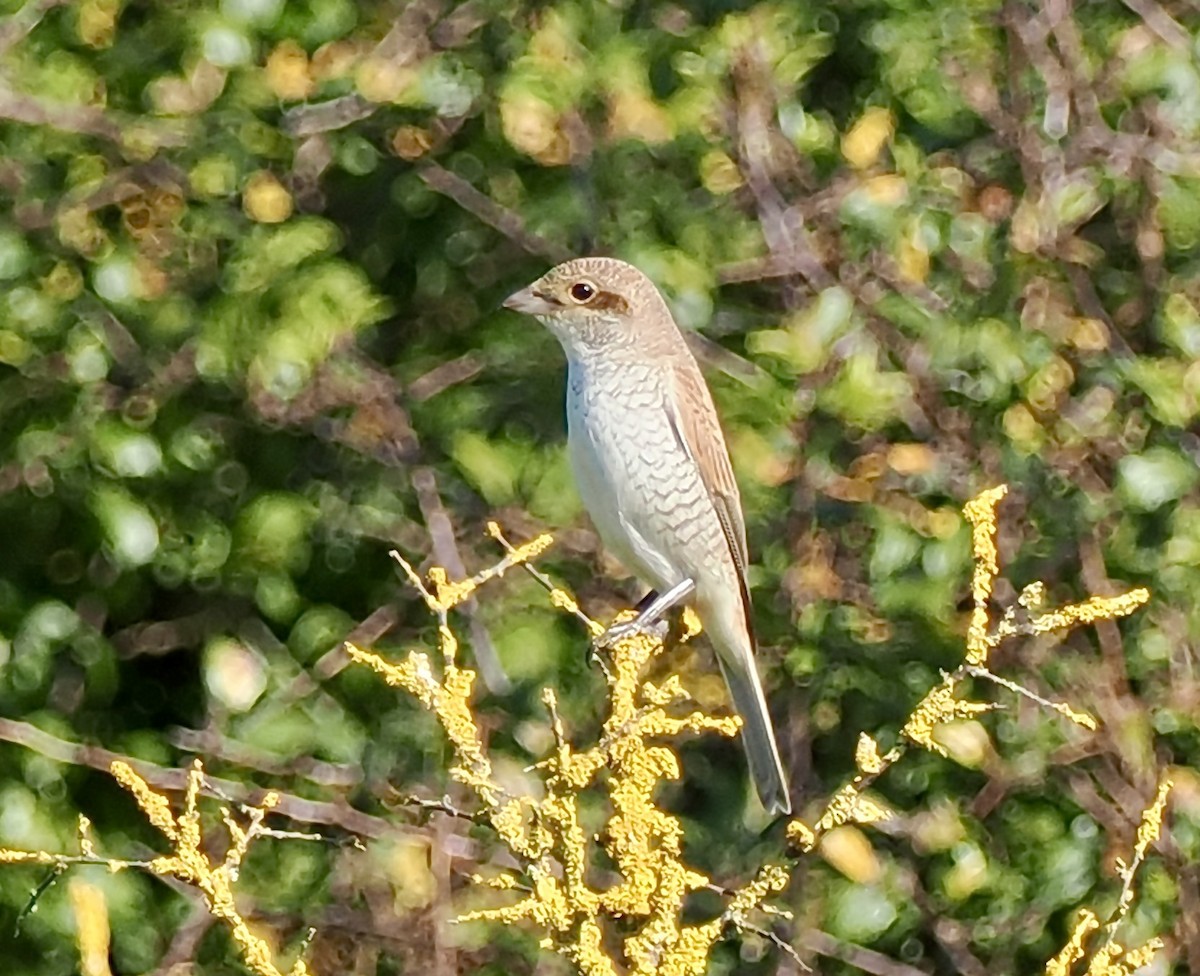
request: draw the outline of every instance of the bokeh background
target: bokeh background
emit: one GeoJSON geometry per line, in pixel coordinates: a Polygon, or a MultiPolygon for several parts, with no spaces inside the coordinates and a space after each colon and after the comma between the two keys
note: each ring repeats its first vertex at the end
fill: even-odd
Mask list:
{"type": "MultiPolygon", "coordinates": [[[[197,754],[228,784],[280,788],[297,827],[324,831],[330,843],[260,843],[242,875],[245,912],[284,950],[318,927],[309,955],[318,973],[563,973],[530,931],[448,927],[445,919],[474,898],[462,878],[496,855],[491,838],[405,808],[403,795],[441,796],[448,754],[431,718],[340,655],[343,638],[395,651],[433,643],[433,622],[386,555],[473,573],[502,555],[483,529],[494,518],[515,541],[550,529],[558,543],[540,565],[602,620],[642,593],[599,548],[572,486],[564,455],[562,354],[548,333],[498,303],[564,256],[604,252],[635,262],[661,286],[711,380],[743,490],[764,675],[803,812],[815,810],[851,773],[860,730],[888,745],[920,696],[961,659],[971,554],[960,503],[1003,481],[1000,608],[1038,578],[1054,603],[1148,584],[1154,601],[1128,621],[1014,646],[995,663],[1002,674],[1101,717],[1096,735],[993,688],[1000,711],[945,731],[951,759],[911,754],[878,787],[903,817],[886,832],[838,831],[796,876],[779,929],[821,973],[1039,973],[1085,905],[1108,911],[1120,895],[1115,871],[1162,769],[1176,778],[1171,830],[1149,858],[1123,942],[1167,938],[1156,972],[1200,972],[1200,675],[1200,437],[1200,16],[1191,0],[856,0],[746,3],[272,0],[3,0],[0,53],[0,846],[73,850],[76,813],[90,815],[103,850],[136,858],[162,846],[104,770],[113,753],[155,763],[164,787],[197,754]]],[[[538,693],[554,686],[572,734],[584,742],[601,717],[583,633],[525,574],[509,574],[454,623],[490,679],[482,704],[505,775],[518,784],[552,740],[538,693]]],[[[79,871],[107,899],[113,973],[239,973],[227,936],[190,893],[133,872],[79,871]]],[[[704,740],[686,745],[684,778],[663,796],[686,820],[690,861],[731,884],[780,851],[781,837],[745,826],[745,769],[738,744],[704,740]]],[[[43,872],[0,870],[0,952],[6,973],[39,976],[80,972],[70,885],[61,880],[16,924],[43,872]]],[[[721,946],[712,973],[794,973],[794,964],[752,937],[721,946]]],[[[701,645],[671,660],[712,705],[724,694],[701,645]]]]}

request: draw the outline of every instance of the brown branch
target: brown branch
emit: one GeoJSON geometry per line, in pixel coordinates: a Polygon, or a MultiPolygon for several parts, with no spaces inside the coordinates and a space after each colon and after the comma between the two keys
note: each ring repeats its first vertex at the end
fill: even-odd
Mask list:
{"type": "Polygon", "coordinates": [[[1200,972],[1200,867],[1193,863],[1182,866],[1176,877],[1180,910],[1177,915],[1176,930],[1179,940],[1183,947],[1188,964],[1188,971],[1194,973],[1200,972]]]}
{"type": "Polygon", "coordinates": [[[1085,126],[1110,131],[1103,118],[1088,66],[1084,43],[1073,14],[1073,0],[1048,0],[1044,8],[1050,31],[1054,38],[1064,64],[1076,107],[1085,126]]]}
{"type": "Polygon", "coordinates": [[[303,778],[321,786],[345,789],[357,787],[362,781],[362,770],[353,764],[325,762],[308,756],[286,759],[265,750],[228,738],[213,728],[195,729],[176,727],[166,733],[166,740],[180,750],[221,760],[236,766],[277,777],[303,778]]]}
{"type": "Polygon", "coordinates": [[[66,4],[69,0],[29,0],[20,9],[0,22],[0,57],[4,56],[17,44],[32,32],[50,10],[66,4]]]}
{"type": "Polygon", "coordinates": [[[132,120],[93,106],[46,102],[13,90],[5,84],[0,84],[0,118],[15,122],[36,126],[42,126],[69,133],[92,136],[123,145],[130,133],[136,133],[140,142],[155,148],[179,147],[187,144],[191,138],[190,126],[176,122],[132,120]]]}
{"type": "Polygon", "coordinates": [[[483,223],[497,231],[527,252],[545,258],[552,263],[556,264],[569,259],[572,255],[568,249],[527,230],[519,215],[497,203],[462,178],[433,162],[426,162],[418,171],[420,177],[430,188],[452,200],[483,223]]]}
{"type": "Polygon", "coordinates": [[[683,333],[685,341],[698,361],[704,366],[718,371],[749,386],[771,382],[770,374],[750,360],[723,346],[699,332],[687,330],[683,333]]]}
{"type": "Polygon", "coordinates": [[[318,691],[321,682],[330,680],[352,662],[344,649],[347,642],[358,646],[371,647],[397,624],[399,617],[397,606],[390,603],[378,608],[365,618],[331,649],[319,658],[311,668],[298,674],[275,697],[275,707],[286,707],[318,691]]]}
{"type": "Polygon", "coordinates": [[[433,826],[433,839],[430,846],[430,869],[436,888],[433,904],[433,957],[431,971],[434,976],[456,976],[460,971],[457,956],[458,941],[451,932],[453,912],[452,897],[452,883],[453,863],[450,854],[450,845],[446,844],[447,836],[455,833],[455,822],[449,817],[439,817],[433,826]]]}
{"type": "Polygon", "coordinates": [[[430,29],[439,19],[444,8],[444,0],[413,0],[402,7],[402,12],[390,30],[372,51],[370,58],[386,61],[393,66],[406,66],[429,51],[430,46],[428,36],[430,29]]]}
{"type": "MultiPolygon", "coordinates": [[[[125,762],[153,787],[163,791],[183,792],[187,786],[188,770],[171,768],[126,756],[100,747],[73,743],[50,734],[29,723],[0,717],[0,740],[22,746],[56,761],[109,772],[113,761],[125,762]]],[[[426,837],[428,832],[420,829],[395,825],[383,819],[356,810],[343,802],[316,801],[277,791],[280,797],[276,812],[295,821],[333,826],[359,837],[376,838],[400,835],[426,837]]],[[[268,790],[229,780],[206,775],[207,793],[229,802],[258,805],[268,790]]]]}
{"type": "MultiPolygon", "coordinates": [[[[415,466],[410,479],[430,537],[433,559],[455,579],[465,579],[468,575],[455,539],[453,526],[438,491],[436,477],[432,467],[415,466]]],[[[482,677],[488,689],[494,694],[507,694],[513,686],[501,664],[497,650],[479,614],[478,600],[471,598],[458,605],[468,618],[472,649],[482,677]]]]}
{"type": "Polygon", "coordinates": [[[798,274],[808,277],[821,274],[797,255],[782,257],[771,254],[764,257],[748,259],[729,263],[718,266],[716,270],[718,282],[722,284],[736,284],[788,277],[798,274]]]}
{"type": "MultiPolygon", "coordinates": [[[[478,5],[467,3],[459,5],[445,20],[439,21],[444,10],[444,0],[418,0],[406,4],[390,31],[372,50],[366,60],[384,65],[393,70],[413,64],[428,56],[436,45],[441,48],[458,46],[487,21],[481,18],[478,5]]],[[[371,116],[382,106],[356,92],[323,102],[298,106],[284,113],[281,128],[292,136],[302,138],[342,129],[371,116]]]]}
{"type": "Polygon", "coordinates": [[[958,973],[964,976],[986,976],[988,969],[970,950],[971,933],[969,927],[960,921],[945,916],[921,884],[918,873],[910,879],[914,901],[921,911],[934,939],[950,959],[958,973]]]}
{"type": "Polygon", "coordinates": [[[89,184],[86,190],[69,192],[55,202],[32,200],[22,204],[14,213],[24,229],[40,229],[51,226],[60,213],[67,211],[80,211],[91,213],[111,205],[119,204],[145,194],[148,188],[166,190],[173,193],[186,192],[188,185],[186,173],[161,156],[148,161],[121,168],[108,175],[96,185],[89,184]]]}
{"type": "MultiPolygon", "coordinates": [[[[771,257],[781,266],[796,266],[816,291],[833,284],[833,279],[813,251],[798,211],[789,207],[772,179],[773,155],[778,149],[773,129],[774,111],[770,73],[763,62],[763,54],[758,44],[751,42],[739,52],[732,72],[735,97],[735,118],[738,166],[754,199],[760,225],[771,257]]],[[[800,301],[800,293],[793,285],[786,288],[785,305],[793,307],[800,301]]]]}
{"type": "Polygon", "coordinates": [[[1115,355],[1121,358],[1132,358],[1133,352],[1121,334],[1101,301],[1093,283],[1091,274],[1087,268],[1076,263],[1064,261],[1063,266],[1080,308],[1089,317],[1103,324],[1107,333],[1109,345],[1115,355]]]}
{"type": "Polygon", "coordinates": [[[212,605],[197,613],[188,616],[162,621],[140,622],[116,632],[110,639],[120,658],[126,659],[144,655],[159,656],[176,650],[198,646],[208,635],[230,628],[247,608],[240,603],[235,604],[214,601],[212,605]]]}
{"type": "Polygon", "coordinates": [[[174,976],[191,970],[191,965],[201,942],[217,921],[205,908],[202,897],[192,888],[176,882],[170,885],[191,903],[187,918],[176,931],[152,976],[174,976]]]}
{"type": "Polygon", "coordinates": [[[1140,17],[1149,29],[1170,46],[1178,51],[1187,52],[1191,49],[1190,34],[1155,0],[1121,0],[1125,5],[1140,17]]]}
{"type": "Polygon", "coordinates": [[[424,402],[451,387],[469,381],[479,375],[485,367],[484,359],[474,350],[449,361],[440,364],[408,384],[406,392],[409,398],[417,402],[424,402]]]}
{"type": "Polygon", "coordinates": [[[844,962],[873,976],[928,976],[924,971],[895,960],[881,953],[844,941],[818,929],[807,929],[798,937],[799,947],[814,953],[844,962]]]}
{"type": "Polygon", "coordinates": [[[89,299],[81,304],[86,316],[96,320],[105,339],[105,343],[115,362],[133,378],[144,383],[150,380],[146,364],[145,354],[132,333],[107,307],[97,300],[89,299]]]}
{"type": "Polygon", "coordinates": [[[487,5],[477,0],[468,0],[458,5],[431,30],[430,35],[435,45],[440,49],[452,49],[466,44],[475,32],[492,21],[492,15],[487,5]]]}
{"type": "Polygon", "coordinates": [[[380,107],[357,93],[353,93],[320,103],[299,106],[284,113],[281,123],[282,130],[295,137],[304,138],[344,128],[370,117],[380,107]]]}
{"type": "MultiPolygon", "coordinates": [[[[1113,620],[1101,620],[1095,624],[1100,649],[1111,680],[1111,691],[1117,698],[1128,698],[1130,690],[1125,653],[1120,630],[1113,620]]],[[[1079,544],[1081,575],[1088,592],[1097,593],[1112,592],[1112,586],[1104,565],[1103,551],[1099,530],[1094,528],[1090,535],[1082,538],[1079,544]]]]}

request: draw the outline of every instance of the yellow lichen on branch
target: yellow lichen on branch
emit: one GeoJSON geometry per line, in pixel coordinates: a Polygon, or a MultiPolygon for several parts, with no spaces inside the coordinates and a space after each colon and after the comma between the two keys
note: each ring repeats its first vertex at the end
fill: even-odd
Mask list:
{"type": "MultiPolygon", "coordinates": [[[[1106,941],[1097,949],[1089,962],[1086,972],[1087,976],[1129,976],[1150,964],[1164,944],[1161,938],[1152,938],[1136,948],[1128,949],[1115,939],[1117,929],[1128,914],[1133,902],[1135,876],[1150,847],[1161,835],[1167,802],[1173,783],[1165,776],[1159,784],[1154,798],[1142,813],[1131,858],[1128,862],[1119,857],[1116,863],[1118,875],[1122,882],[1121,896],[1111,918],[1104,927],[1107,933],[1106,941]]],[[[1046,966],[1046,976],[1070,976],[1075,964],[1084,957],[1088,940],[1102,925],[1091,909],[1083,909],[1066,944],[1046,966]]]]}
{"type": "Polygon", "coordinates": [[[990,653],[1003,642],[1015,637],[1039,635],[1129,615],[1149,600],[1149,590],[1136,588],[1114,597],[1093,596],[1079,603],[1031,614],[1044,601],[1045,585],[1040,581],[1026,586],[1016,604],[993,626],[988,606],[1000,571],[997,538],[996,508],[1006,492],[1004,485],[983,492],[964,506],[964,514],[972,526],[973,575],[972,584],[972,609],[966,639],[966,661],[926,695],[906,723],[902,733],[912,742],[946,756],[946,749],[933,738],[934,729],[947,722],[976,716],[995,706],[960,698],[960,687],[968,677],[982,678],[1036,701],[1083,727],[1094,730],[1098,725],[1092,716],[1065,703],[1046,700],[1018,684],[993,673],[987,668],[990,653]]]}
{"type": "Polygon", "coordinates": [[[902,742],[884,754],[873,737],[861,733],[854,756],[858,772],[852,781],[837,792],[811,825],[798,819],[789,824],[787,838],[793,852],[806,853],[816,848],[824,832],[846,823],[868,824],[885,820],[886,808],[865,797],[862,792],[901,758],[910,743],[949,758],[949,751],[934,735],[946,723],[976,718],[998,707],[995,703],[975,701],[962,696],[963,685],[971,678],[982,679],[1030,699],[1086,729],[1095,730],[1099,725],[1091,715],[1064,702],[1050,701],[1018,683],[994,674],[988,667],[989,654],[1004,641],[1021,636],[1033,636],[1128,615],[1148,601],[1149,591],[1139,587],[1114,597],[1094,597],[1053,610],[1041,610],[1046,588],[1040,580],[1024,587],[1017,602],[994,624],[988,607],[1000,572],[996,507],[1008,492],[1003,485],[983,491],[964,506],[964,515],[972,527],[972,609],[968,623],[965,662],[929,690],[909,716],[901,730],[902,742]]]}
{"type": "Polygon", "coordinates": [[[28,863],[51,866],[61,871],[75,864],[103,864],[113,872],[134,867],[164,878],[172,878],[200,890],[210,914],[226,924],[247,968],[258,976],[310,976],[305,960],[299,958],[288,971],[279,968],[267,943],[251,930],[236,905],[233,890],[243,858],[255,839],[276,834],[265,827],[265,816],[278,803],[278,796],[268,791],[258,806],[242,808],[247,821],[245,827],[234,819],[231,810],[222,809],[222,817],[230,836],[224,857],[217,863],[206,853],[198,805],[205,780],[202,764],[197,759],[189,771],[182,810],[176,815],[166,797],[154,789],[127,763],[114,761],[110,770],[115,779],[130,793],[149,822],[155,826],[172,847],[172,853],[144,861],[100,857],[94,851],[86,818],[80,818],[80,855],[0,850],[0,863],[28,863]]]}
{"type": "Polygon", "coordinates": [[[964,515],[972,526],[972,547],[975,563],[972,585],[973,607],[967,638],[967,663],[980,666],[986,663],[989,649],[987,636],[990,619],[987,605],[999,570],[996,536],[997,532],[995,510],[999,502],[1007,493],[1007,486],[1001,485],[983,492],[964,506],[964,515]]]}
{"type": "Polygon", "coordinates": [[[860,734],[856,747],[855,756],[855,764],[862,773],[876,776],[899,757],[895,749],[887,755],[880,754],[877,741],[865,732],[860,734]]]}
{"type": "Polygon", "coordinates": [[[1073,965],[1084,956],[1086,939],[1099,927],[1099,921],[1091,910],[1083,909],[1066,945],[1048,963],[1045,970],[1046,976],[1069,976],[1073,965]]]}
{"type": "Polygon", "coordinates": [[[995,708],[994,704],[968,701],[957,697],[958,687],[962,679],[950,674],[925,696],[911,715],[903,728],[903,734],[914,743],[945,756],[949,755],[944,746],[934,739],[933,732],[940,725],[956,720],[972,718],[995,708]]]}
{"type": "Polygon", "coordinates": [[[178,835],[176,821],[166,797],[151,790],[140,776],[126,762],[118,761],[112,764],[110,771],[119,784],[134,796],[147,820],[171,841],[177,840],[178,835]]]}
{"type": "MultiPolygon", "coordinates": [[[[437,661],[415,649],[395,664],[372,650],[346,644],[347,654],[408,694],[436,717],[455,755],[449,775],[476,799],[479,811],[467,814],[445,801],[413,800],[417,805],[487,824],[511,853],[515,867],[477,882],[500,892],[507,903],[466,913],[459,920],[533,924],[545,933],[543,945],[567,957],[586,976],[702,976],[713,945],[729,931],[754,933],[791,952],[789,944],[752,921],[756,912],[783,914],[768,903],[787,886],[794,862],[767,865],[734,891],[716,885],[683,861],[684,825],[655,802],[658,787],[681,777],[680,761],[671,741],[688,732],[736,737],[741,720],[700,710],[678,674],[647,681],[648,666],[664,649],[663,639],[642,632],[623,636],[607,649],[602,668],[607,686],[604,723],[595,744],[577,748],[560,718],[553,689],[543,691],[555,748],[534,767],[542,782],[535,795],[516,794],[499,781],[474,709],[475,671],[458,664],[458,645],[448,615],[483,584],[521,565],[549,590],[551,602],[580,621],[591,638],[603,632],[570,595],[528,564],[550,544],[548,535],[513,547],[493,524],[488,531],[506,550],[500,563],[468,579],[453,582],[437,567],[423,579],[407,561],[394,556],[437,620],[437,661]],[[688,898],[701,889],[717,890],[725,897],[724,909],[708,920],[685,923],[688,898]],[[606,821],[596,833],[591,817],[597,795],[605,803],[606,821]],[[592,869],[599,859],[607,866],[601,874],[592,869]]],[[[1145,588],[1044,610],[1046,586],[1033,582],[997,622],[988,607],[1000,572],[996,507],[1007,492],[1003,486],[983,492],[964,507],[972,529],[972,601],[963,663],[923,696],[886,752],[872,735],[861,733],[855,751],[856,774],[808,822],[794,818],[785,830],[793,857],[815,850],[828,832],[841,826],[879,824],[896,815],[870,792],[875,783],[913,746],[949,755],[934,733],[949,722],[976,718],[998,706],[963,695],[964,687],[977,678],[1033,700],[1086,729],[1096,729],[1094,717],[1066,703],[1053,701],[989,670],[989,656],[1002,642],[1126,616],[1149,600],[1145,588]]],[[[198,761],[190,771],[180,812],[126,763],[116,762],[111,771],[170,845],[172,853],[143,862],[108,860],[96,854],[86,820],[80,819],[80,855],[0,850],[0,862],[46,865],[60,870],[72,864],[103,863],[116,870],[132,866],[194,886],[202,892],[210,912],[227,925],[248,967],[258,976],[282,976],[265,942],[250,931],[234,902],[233,885],[250,842],[262,835],[284,836],[262,826],[276,799],[270,793],[239,822],[224,810],[229,842],[224,859],[215,864],[204,851],[199,806],[205,778],[198,761]]],[[[1171,782],[1164,780],[1142,818],[1130,862],[1116,865],[1123,887],[1103,944],[1092,952],[1087,976],[1126,976],[1151,960],[1163,943],[1156,938],[1128,951],[1114,938],[1133,901],[1135,874],[1161,830],[1171,782]]],[[[1093,912],[1083,910],[1065,947],[1046,965],[1047,976],[1069,976],[1101,924],[1093,912]]],[[[290,976],[308,976],[304,961],[295,962],[290,976]]],[[[687,616],[686,640],[698,629],[687,616]]]]}
{"type": "MultiPolygon", "coordinates": [[[[587,976],[612,976],[616,973],[701,976],[711,948],[727,929],[745,927],[750,914],[788,883],[784,868],[768,867],[730,896],[725,912],[708,922],[687,925],[682,922],[687,896],[710,885],[708,877],[685,866],[682,856],[683,828],[678,818],[658,807],[654,794],[660,784],[680,777],[679,758],[664,741],[688,732],[735,736],[741,724],[737,718],[712,716],[690,707],[691,697],[676,674],[656,683],[642,679],[650,660],[664,650],[661,639],[636,633],[616,641],[607,652],[607,714],[597,743],[579,750],[570,743],[557,713],[557,697],[548,689],[544,696],[556,742],[554,752],[536,766],[544,782],[541,798],[510,796],[495,779],[472,708],[473,672],[457,666],[445,613],[494,571],[457,585],[435,569],[426,582],[399,560],[440,621],[442,669],[439,678],[425,653],[412,652],[400,664],[389,663],[373,652],[348,645],[350,657],[375,669],[391,684],[403,688],[437,717],[456,755],[451,775],[481,801],[482,815],[520,863],[519,874],[488,879],[488,886],[522,893],[514,903],[465,913],[459,921],[530,922],[547,932],[545,943],[568,958],[587,976]],[[589,789],[604,793],[610,816],[598,838],[582,828],[579,811],[581,799],[589,789]],[[616,881],[601,885],[589,878],[589,867],[600,849],[616,868],[616,881]],[[619,938],[623,949],[620,963],[609,956],[614,938],[619,938]]],[[[541,540],[523,547],[511,547],[494,526],[489,532],[507,548],[505,568],[525,561],[542,548],[541,540]]],[[[550,585],[552,603],[582,617],[573,597],[550,585]]],[[[591,636],[602,629],[584,618],[591,636]]]]}
{"type": "MultiPolygon", "coordinates": [[[[740,721],[685,709],[691,699],[677,675],[654,684],[642,677],[652,658],[663,650],[662,641],[640,633],[616,641],[606,670],[608,711],[598,743],[582,750],[571,745],[559,718],[553,692],[544,695],[557,747],[537,766],[545,788],[541,799],[508,796],[494,780],[470,706],[474,673],[458,668],[446,611],[496,572],[452,584],[440,570],[432,571],[426,584],[402,559],[401,563],[441,622],[442,678],[437,677],[426,656],[415,651],[400,665],[390,664],[369,651],[351,647],[349,653],[407,691],[437,716],[457,754],[453,777],[473,792],[484,806],[484,816],[522,864],[518,872],[487,880],[492,888],[521,892],[515,903],[470,912],[461,919],[532,923],[548,933],[543,944],[567,956],[585,976],[614,976],[617,972],[648,976],[700,976],[712,946],[729,927],[764,934],[747,917],[788,884],[789,867],[769,864],[738,891],[726,891],[727,909],[712,920],[687,926],[681,919],[688,894],[711,885],[708,878],[683,864],[681,821],[655,805],[655,787],[680,775],[679,759],[664,741],[689,731],[735,736],[740,721]],[[585,790],[603,791],[610,811],[604,829],[593,839],[580,826],[579,805],[585,790]],[[589,881],[588,867],[600,847],[616,870],[617,880],[601,887],[589,881]]],[[[1064,703],[1049,701],[986,668],[991,650],[1006,640],[1123,616],[1145,603],[1149,594],[1140,588],[1116,597],[1096,597],[1055,610],[1042,610],[1045,585],[1032,583],[1000,621],[993,623],[988,606],[1000,571],[995,508],[1007,492],[1003,486],[982,493],[964,507],[972,529],[974,569],[965,662],[923,697],[901,731],[901,741],[885,753],[871,735],[861,735],[856,751],[857,776],[835,794],[810,826],[796,818],[787,827],[788,844],[797,854],[814,850],[823,835],[840,825],[880,823],[895,815],[866,792],[914,744],[947,756],[933,732],[947,722],[977,717],[997,706],[961,696],[963,683],[978,677],[1035,700],[1085,728],[1095,728],[1093,717],[1064,703]]],[[[593,637],[602,629],[582,613],[573,597],[528,567],[550,591],[552,603],[582,620],[593,637]]],[[[510,546],[496,526],[488,530],[508,551],[505,567],[529,559],[531,548],[510,546]]],[[[1061,956],[1067,966],[1080,957],[1071,943],[1061,956]]]]}

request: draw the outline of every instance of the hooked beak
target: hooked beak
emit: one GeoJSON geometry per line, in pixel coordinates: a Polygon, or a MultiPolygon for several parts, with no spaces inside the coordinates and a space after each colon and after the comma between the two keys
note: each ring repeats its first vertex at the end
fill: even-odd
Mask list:
{"type": "Polygon", "coordinates": [[[532,287],[527,287],[508,297],[503,303],[503,307],[515,311],[535,316],[552,314],[556,310],[557,305],[532,290],[532,287]]]}

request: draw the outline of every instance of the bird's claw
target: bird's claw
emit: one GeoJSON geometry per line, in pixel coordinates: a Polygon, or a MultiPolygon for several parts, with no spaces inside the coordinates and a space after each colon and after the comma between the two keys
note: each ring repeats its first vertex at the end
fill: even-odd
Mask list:
{"type": "Polygon", "coordinates": [[[642,634],[649,636],[658,641],[665,641],[670,629],[669,622],[663,619],[666,613],[695,590],[694,582],[690,579],[685,579],[662,594],[651,591],[639,606],[639,612],[631,619],[615,623],[592,641],[591,659],[599,665],[607,678],[611,679],[612,673],[604,652],[620,641],[642,634]]]}
{"type": "Polygon", "coordinates": [[[614,671],[604,650],[594,643],[589,654],[589,661],[600,669],[607,683],[613,684],[614,680],[614,671]]]}
{"type": "Polygon", "coordinates": [[[666,621],[658,620],[645,620],[640,616],[611,625],[605,632],[595,639],[594,646],[597,651],[611,647],[620,641],[632,637],[643,634],[659,639],[665,639],[668,626],[666,621]]]}
{"type": "Polygon", "coordinates": [[[691,578],[685,578],[662,594],[651,591],[638,607],[638,613],[633,619],[612,625],[597,640],[597,646],[610,646],[618,640],[643,633],[659,639],[665,639],[669,629],[668,623],[661,620],[671,609],[679,604],[695,591],[695,583],[691,578]]]}

